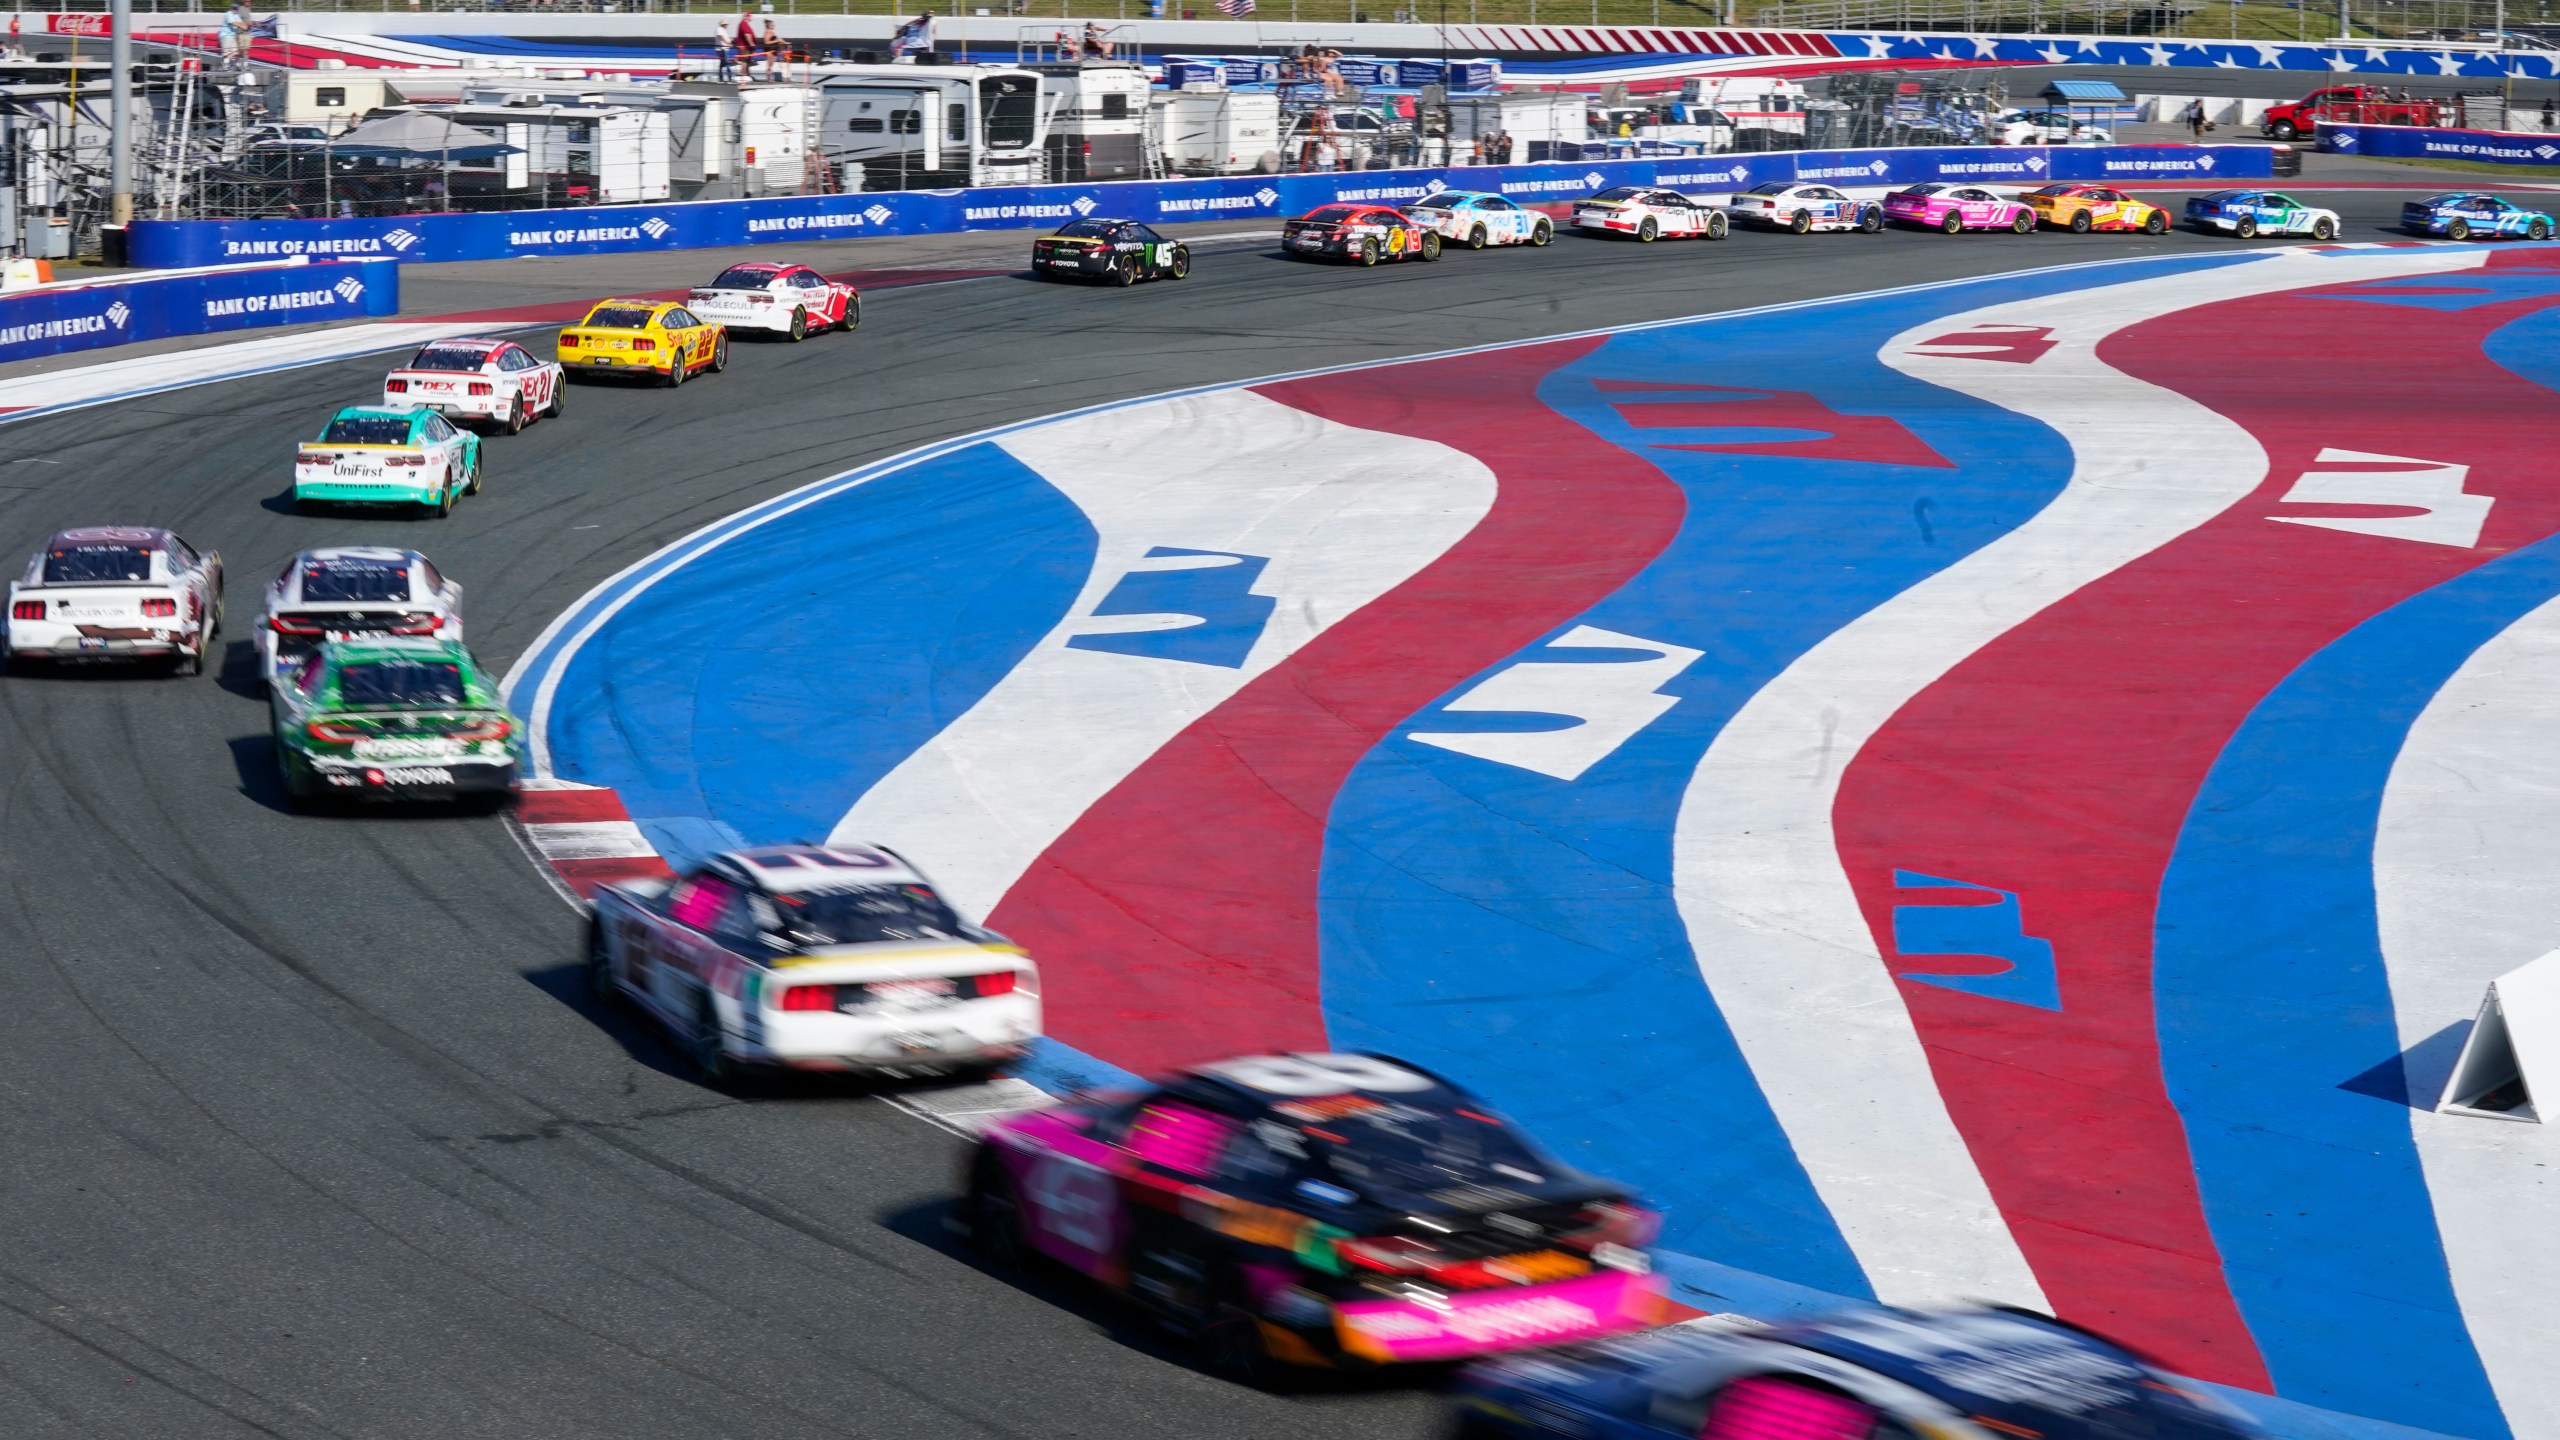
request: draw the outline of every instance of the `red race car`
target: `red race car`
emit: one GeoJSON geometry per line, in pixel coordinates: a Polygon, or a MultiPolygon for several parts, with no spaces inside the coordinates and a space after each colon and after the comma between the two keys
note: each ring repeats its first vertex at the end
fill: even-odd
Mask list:
{"type": "Polygon", "coordinates": [[[807,266],[775,263],[747,263],[730,266],[707,285],[691,290],[687,305],[697,316],[723,324],[731,332],[760,330],[785,335],[795,341],[824,328],[850,331],[859,325],[860,295],[850,282],[832,281],[807,266]]]}
{"type": "Polygon", "coordinates": [[[1441,237],[1392,206],[1345,203],[1325,206],[1284,224],[1283,248],[1287,254],[1304,258],[1322,258],[1375,266],[1383,260],[1438,260],[1441,252],[1441,237]]]}

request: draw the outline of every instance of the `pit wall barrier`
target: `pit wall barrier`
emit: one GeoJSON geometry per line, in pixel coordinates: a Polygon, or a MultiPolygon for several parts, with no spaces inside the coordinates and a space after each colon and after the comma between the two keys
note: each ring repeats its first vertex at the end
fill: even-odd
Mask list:
{"type": "Polygon", "coordinates": [[[2546,167],[2560,166],[2560,132],[2503,132],[2432,128],[2322,124],[2316,131],[2318,150],[2329,153],[2390,158],[2431,159],[2546,167]]]}
{"type": "Polygon", "coordinates": [[[1094,215],[1165,223],[1295,216],[1335,202],[1403,203],[1440,187],[1496,192],[1527,202],[1569,200],[1614,185],[1654,185],[1715,194],[1778,179],[1867,186],[1953,180],[2028,186],[2063,180],[2220,182],[2270,178],[2272,152],[2264,146],[2088,146],[2064,148],[1879,149],[1239,177],[1212,179],[840,194],[768,199],[346,219],[134,221],[127,234],[136,264],[174,268],[300,256],[357,257],[427,262],[484,260],[529,255],[624,253],[1045,226],[1094,215]]]}
{"type": "Polygon", "coordinates": [[[398,266],[377,261],[317,262],[299,255],[287,259],[63,283],[0,294],[0,363],[156,339],[250,328],[394,315],[398,308],[398,266]]]}

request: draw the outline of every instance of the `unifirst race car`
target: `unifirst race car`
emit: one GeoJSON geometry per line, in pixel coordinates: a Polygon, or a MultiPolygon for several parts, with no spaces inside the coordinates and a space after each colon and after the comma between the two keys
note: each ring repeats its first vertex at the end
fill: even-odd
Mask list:
{"type": "Polygon", "coordinates": [[[464,338],[428,342],[413,358],[385,377],[382,404],[387,408],[422,407],[432,409],[450,419],[476,421],[499,426],[508,434],[518,434],[536,416],[556,417],[561,413],[564,372],[556,362],[541,360],[519,344],[503,340],[464,338]]]}
{"type": "Polygon", "coordinates": [[[1882,202],[1887,219],[1896,223],[1955,234],[1965,230],[2007,230],[2024,236],[2036,230],[2035,214],[2024,204],[1975,186],[1931,182],[1912,185],[1887,195],[1882,202]]]}
{"type": "Polygon", "coordinates": [[[1728,236],[1730,220],[1723,210],[1676,191],[1645,187],[1623,186],[1606,189],[1574,204],[1572,215],[1574,226],[1587,233],[1623,235],[1646,243],[1662,238],[1704,238],[1718,241],[1728,236]]]}
{"type": "Polygon", "coordinates": [[[1391,206],[1339,204],[1320,207],[1305,216],[1284,222],[1283,252],[1294,257],[1334,259],[1374,266],[1384,260],[1438,260],[1442,250],[1442,236],[1391,206]]]}
{"type": "Polygon", "coordinates": [[[1523,208],[1500,195],[1484,192],[1440,191],[1401,207],[1410,219],[1440,236],[1444,242],[1479,250],[1491,245],[1547,245],[1553,238],[1554,224],[1547,216],[1523,208]]]}
{"type": "Polygon", "coordinates": [[[1053,1261],[1105,1284],[1193,1339],[1214,1366],[1245,1379],[1267,1378],[1287,1366],[1349,1368],[1452,1359],[1626,1332],[1659,1322],[1664,1302],[1645,1251],[1657,1221],[1619,1186],[1572,1170],[1455,1085],[1394,1060],[1363,1054],[1254,1055],[1194,1067],[1143,1091],[1091,1092],[1051,1108],[1008,1115],[986,1129],[967,1164],[961,1221],[973,1245],[995,1265],[1053,1261]]]}
{"type": "Polygon", "coordinates": [[[458,429],[429,408],[350,407],[340,409],[316,439],[300,444],[296,458],[292,496],[296,508],[306,510],[321,504],[413,505],[439,516],[448,515],[455,498],[480,491],[484,470],[482,438],[458,429]]]}
{"type": "Polygon", "coordinates": [[[1530,1437],[1624,1440],[1910,1440],[2129,1440],[2259,1440],[2254,1427],[2224,1402],[2101,1337],[2029,1311],[1988,1308],[1933,1312],[1875,1309],[1774,1326],[1723,1314],[1629,1338],[1477,1363],[1460,1372],[1454,1390],[1456,1440],[1526,1440],[1530,1437]]]}
{"type": "Polygon", "coordinates": [[[649,374],[672,388],[699,371],[722,372],[728,363],[729,345],[725,327],[697,316],[683,305],[649,300],[609,299],[598,302],[578,323],[559,332],[555,351],[567,372],[585,375],[649,374]]]}
{"type": "Polygon", "coordinates": [[[2403,204],[2402,228],[2416,235],[2440,235],[2459,242],[2473,238],[2520,237],[2538,241],[2549,238],[2555,226],[2551,214],[2528,210],[2498,197],[2477,193],[2447,193],[2403,204]]]}
{"type": "Polygon", "coordinates": [[[2115,189],[2095,184],[2066,183],[2050,185],[2026,193],[2020,198],[2034,213],[2041,224],[2084,234],[2093,231],[2137,231],[2155,235],[2165,233],[2170,219],[2166,211],[2136,200],[2115,189]]]}
{"type": "Polygon", "coordinates": [[[222,625],[223,564],[219,553],[198,551],[173,532],[159,528],[99,527],[59,531],[32,557],[21,579],[11,582],[6,661],[12,670],[32,661],[171,660],[183,675],[199,674],[222,625]]]}
{"type": "Polygon", "coordinates": [[[1772,180],[1735,195],[1726,208],[1733,221],[1789,231],[1799,235],[1816,231],[1858,231],[1871,234],[1883,229],[1884,208],[1877,202],[1853,199],[1831,186],[1772,180]]]}
{"type": "Polygon", "coordinates": [[[819,330],[852,331],[860,322],[860,296],[854,284],[830,280],[804,264],[750,263],[729,266],[706,285],[691,290],[686,307],[700,318],[720,324],[730,331],[761,331],[784,335],[796,342],[819,330]]]}
{"type": "Polygon", "coordinates": [[[516,791],[523,752],[521,736],[499,697],[497,683],[458,641],[420,637],[325,640],[298,665],[273,678],[269,688],[274,749],[288,797],[296,806],[339,799],[430,799],[472,795],[502,800],[516,791]]]}
{"type": "Polygon", "coordinates": [[[2263,234],[2272,236],[2305,235],[2323,241],[2335,239],[2342,223],[2336,211],[2307,206],[2289,196],[2273,191],[2224,190],[2190,198],[2184,210],[2188,219],[2198,230],[2231,234],[2246,240],[2263,234]]]}
{"type": "Polygon", "coordinates": [[[394,636],[463,640],[460,588],[417,551],[382,547],[331,547],[300,551],[269,586],[257,639],[265,678],[299,666],[325,641],[394,636]]]}
{"type": "Polygon", "coordinates": [[[1045,279],[1084,278],[1125,286],[1150,278],[1184,279],[1190,271],[1191,257],[1187,246],[1163,236],[1145,224],[1128,220],[1087,219],[1070,222],[1051,235],[1036,239],[1032,264],[1034,277],[1045,279]]]}
{"type": "Polygon", "coordinates": [[[589,982],[602,998],[635,1003],[667,1030],[705,1081],[716,1085],[759,1067],[906,1075],[981,1070],[1015,1057],[1042,1032],[1037,968],[1016,945],[961,918],[907,861],[885,849],[840,845],[767,847],[720,853],[677,880],[609,883],[595,895],[586,963],[589,982]]]}

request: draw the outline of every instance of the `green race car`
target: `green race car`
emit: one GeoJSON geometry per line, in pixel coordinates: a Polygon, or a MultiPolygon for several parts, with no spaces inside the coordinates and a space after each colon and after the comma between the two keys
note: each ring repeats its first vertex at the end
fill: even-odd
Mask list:
{"type": "Polygon", "coordinates": [[[339,409],[317,439],[300,444],[296,459],[292,496],[297,509],[320,503],[419,506],[436,515],[448,514],[455,497],[477,493],[482,483],[483,452],[480,436],[461,430],[431,409],[352,406],[339,409]]]}
{"type": "Polygon", "coordinates": [[[460,642],[431,639],[328,640],[271,685],[274,747],[288,795],[299,805],[331,797],[419,799],[474,795],[501,799],[516,792],[523,751],[517,725],[499,700],[497,685],[460,642]]]}

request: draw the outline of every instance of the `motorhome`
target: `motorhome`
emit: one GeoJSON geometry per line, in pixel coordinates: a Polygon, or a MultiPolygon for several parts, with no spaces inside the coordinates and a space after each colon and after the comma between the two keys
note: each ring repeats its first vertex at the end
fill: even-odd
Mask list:
{"type": "Polygon", "coordinates": [[[468,104],[424,108],[496,137],[515,150],[486,160],[456,161],[449,166],[449,189],[456,200],[532,194],[549,204],[622,203],[671,198],[669,171],[669,116],[658,109],[608,105],[520,103],[484,107],[468,104]]]}
{"type": "Polygon", "coordinates": [[[1589,141],[1587,96],[1559,91],[1527,91],[1485,96],[1454,95],[1449,98],[1450,138],[1456,156],[1468,157],[1479,143],[1500,133],[1512,139],[1510,158],[1514,163],[1582,159],[1582,147],[1589,141]]]}
{"type": "Polygon", "coordinates": [[[1062,95],[1042,75],[1023,67],[983,65],[829,65],[818,67],[814,77],[821,93],[820,152],[841,169],[843,188],[899,189],[1039,183],[1047,178],[1049,120],[1062,95]]]}
{"type": "Polygon", "coordinates": [[[1032,66],[1056,98],[1047,134],[1048,178],[1054,181],[1140,179],[1145,167],[1145,136],[1149,118],[1150,84],[1145,71],[1134,63],[1111,61],[1032,66]]]}
{"type": "Polygon", "coordinates": [[[1278,95],[1265,91],[1239,91],[1213,85],[1158,94],[1154,99],[1157,127],[1168,172],[1189,175],[1217,175],[1277,172],[1280,162],[1280,113],[1278,95]]]}

